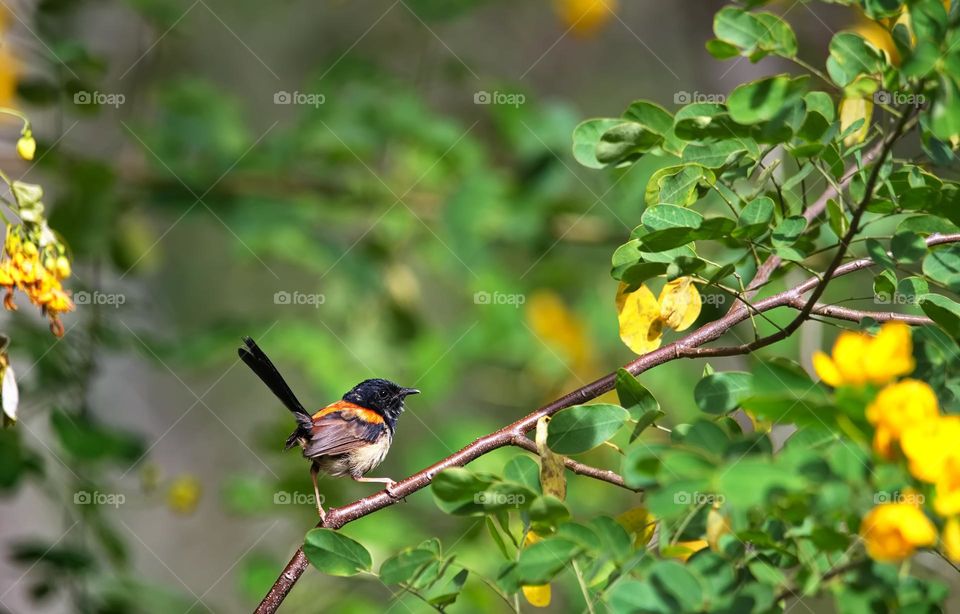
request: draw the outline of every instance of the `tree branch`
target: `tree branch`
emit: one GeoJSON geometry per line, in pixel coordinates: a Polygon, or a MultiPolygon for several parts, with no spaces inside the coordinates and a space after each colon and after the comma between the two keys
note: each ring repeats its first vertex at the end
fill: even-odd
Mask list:
{"type": "MultiPolygon", "coordinates": [[[[491,434],[481,437],[454,454],[399,482],[393,489],[397,499],[382,491],[341,507],[328,510],[325,523],[319,523],[318,527],[337,529],[355,520],[394,504],[399,500],[428,486],[442,469],[462,466],[496,449],[518,444],[526,432],[534,429],[540,417],[552,415],[565,408],[589,401],[614,388],[616,373],[611,373],[564,396],[491,434]]],[[[732,327],[748,319],[750,310],[732,308],[729,312],[719,319],[706,324],[678,341],[644,354],[624,367],[630,373],[637,375],[662,364],[681,358],[696,358],[708,354],[700,346],[717,339],[732,327]]],[[[309,564],[301,549],[298,549],[257,609],[258,614],[274,613],[309,564]]],[[[763,312],[782,307],[792,307],[821,282],[820,278],[812,277],[797,286],[754,303],[753,311],[763,312]]],[[[831,277],[838,277],[864,269],[875,264],[867,258],[848,262],[836,267],[831,277]]],[[[960,242],[960,234],[932,235],[925,240],[928,246],[960,242]]]]}
{"type": "MultiPolygon", "coordinates": [[[[609,483],[634,492],[641,492],[641,489],[633,489],[626,485],[622,477],[614,471],[601,469],[575,461],[567,457],[564,457],[564,465],[568,469],[576,474],[592,478],[609,483]]],[[[521,435],[514,438],[511,442],[512,445],[522,448],[539,456],[536,444],[524,435],[521,435]]]]}

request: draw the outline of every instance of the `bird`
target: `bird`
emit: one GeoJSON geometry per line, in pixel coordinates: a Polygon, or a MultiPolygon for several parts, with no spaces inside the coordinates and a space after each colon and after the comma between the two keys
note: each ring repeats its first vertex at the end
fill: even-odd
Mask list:
{"type": "Polygon", "coordinates": [[[270,359],[250,337],[243,337],[243,346],[238,349],[239,357],[292,413],[298,425],[286,440],[285,451],[300,445],[304,457],[311,461],[311,475],[318,514],[323,522],[326,515],[322,505],[317,480],[320,473],[333,477],[348,476],[358,482],[384,483],[389,495],[396,498],[393,492],[396,481],[385,477],[364,477],[367,473],[381,464],[390,449],[396,429],[397,421],[404,410],[404,403],[407,396],[421,393],[417,389],[404,387],[385,379],[367,379],[354,386],[340,399],[311,414],[305,409],[270,359]]]}

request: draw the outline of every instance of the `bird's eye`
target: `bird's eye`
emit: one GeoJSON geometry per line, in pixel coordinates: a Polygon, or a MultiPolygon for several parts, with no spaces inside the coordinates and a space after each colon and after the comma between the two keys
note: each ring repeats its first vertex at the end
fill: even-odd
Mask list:
{"type": "Polygon", "coordinates": [[[387,391],[385,390],[380,390],[378,393],[379,398],[386,398],[387,396],[387,391]]]}

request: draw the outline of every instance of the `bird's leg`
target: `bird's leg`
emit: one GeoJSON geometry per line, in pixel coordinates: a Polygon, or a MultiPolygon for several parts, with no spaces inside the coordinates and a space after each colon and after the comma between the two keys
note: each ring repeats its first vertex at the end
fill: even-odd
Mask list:
{"type": "Polygon", "coordinates": [[[394,494],[393,489],[396,485],[396,482],[390,478],[383,477],[379,478],[356,476],[351,476],[353,480],[359,482],[378,483],[382,483],[386,484],[385,490],[392,498],[397,499],[398,497],[394,494]]]}
{"type": "Polygon", "coordinates": [[[317,482],[317,476],[319,472],[319,467],[315,462],[311,466],[311,477],[315,494],[315,501],[318,513],[322,522],[325,522],[325,512],[321,504],[321,497],[319,493],[317,482]]]}

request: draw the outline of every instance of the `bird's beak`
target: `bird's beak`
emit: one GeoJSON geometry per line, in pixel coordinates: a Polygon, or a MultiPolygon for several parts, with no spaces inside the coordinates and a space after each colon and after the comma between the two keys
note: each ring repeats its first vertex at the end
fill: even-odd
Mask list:
{"type": "Polygon", "coordinates": [[[418,394],[422,391],[419,390],[414,388],[403,388],[401,392],[403,396],[418,394]]]}

